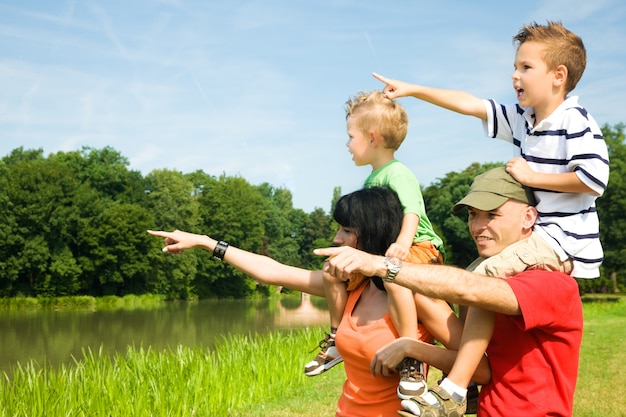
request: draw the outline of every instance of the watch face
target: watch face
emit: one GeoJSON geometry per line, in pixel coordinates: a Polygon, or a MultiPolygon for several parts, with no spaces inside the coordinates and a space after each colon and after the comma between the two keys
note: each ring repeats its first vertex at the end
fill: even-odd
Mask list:
{"type": "Polygon", "coordinates": [[[389,265],[395,267],[399,268],[402,265],[401,260],[395,257],[390,257],[388,261],[389,265]]]}
{"type": "Polygon", "coordinates": [[[385,257],[385,263],[387,268],[387,272],[384,280],[389,282],[393,282],[402,265],[402,261],[400,259],[393,257],[385,257]]]}

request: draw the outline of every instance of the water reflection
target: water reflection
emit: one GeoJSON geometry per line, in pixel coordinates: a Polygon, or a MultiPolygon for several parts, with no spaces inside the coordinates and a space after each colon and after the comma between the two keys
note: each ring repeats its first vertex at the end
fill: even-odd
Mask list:
{"type": "Polygon", "coordinates": [[[255,300],[205,300],[197,302],[177,302],[165,303],[153,308],[121,309],[110,311],[58,311],[46,310],[24,311],[0,311],[0,371],[7,371],[18,362],[25,362],[32,359],[41,364],[47,362],[53,365],[72,362],[72,357],[81,358],[83,350],[87,348],[97,352],[101,346],[105,353],[124,352],[129,345],[160,350],[173,348],[179,345],[194,347],[200,346],[210,348],[222,335],[260,333],[280,329],[328,325],[328,313],[323,299],[306,295],[301,297],[255,300]]]}

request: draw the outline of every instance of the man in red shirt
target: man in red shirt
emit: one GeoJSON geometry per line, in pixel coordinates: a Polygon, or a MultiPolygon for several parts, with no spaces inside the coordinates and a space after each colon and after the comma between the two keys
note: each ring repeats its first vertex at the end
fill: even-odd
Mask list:
{"type": "MultiPolygon", "coordinates": [[[[325,271],[346,280],[353,272],[368,276],[393,277],[395,283],[427,296],[446,300],[456,304],[475,307],[497,313],[494,330],[487,352],[491,370],[491,380],[475,380],[483,385],[479,397],[478,416],[571,416],[576,382],[583,323],[582,306],[576,281],[564,273],[542,270],[528,270],[508,278],[494,278],[449,266],[402,263],[346,247],[317,249],[316,254],[329,257],[325,265],[325,271]]],[[[457,204],[468,207],[469,214],[468,225],[481,257],[487,258],[501,252],[511,244],[530,237],[537,213],[527,197],[527,190],[506,173],[497,181],[485,181],[483,175],[476,178],[468,195],[457,204]]],[[[456,352],[428,345],[411,338],[399,338],[379,350],[372,361],[371,370],[374,375],[389,375],[404,357],[412,357],[448,372],[455,360],[456,352]]],[[[413,400],[420,410],[428,409],[427,397],[435,398],[442,415],[463,414],[465,403],[439,387],[434,385],[427,394],[413,400]]],[[[415,410],[402,404],[405,409],[415,410]]]]}

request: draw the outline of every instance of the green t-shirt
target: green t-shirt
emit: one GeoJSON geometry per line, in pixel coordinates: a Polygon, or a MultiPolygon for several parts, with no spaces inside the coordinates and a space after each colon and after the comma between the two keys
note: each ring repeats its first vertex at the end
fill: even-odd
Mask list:
{"type": "Polygon", "coordinates": [[[419,224],[414,238],[414,242],[431,241],[435,247],[442,251],[443,241],[434,231],[431,223],[426,214],[425,206],[419,182],[411,170],[399,161],[394,159],[382,167],[372,172],[365,181],[364,188],[369,188],[377,186],[382,186],[391,188],[397,193],[404,210],[404,214],[413,213],[419,215],[419,224]]]}

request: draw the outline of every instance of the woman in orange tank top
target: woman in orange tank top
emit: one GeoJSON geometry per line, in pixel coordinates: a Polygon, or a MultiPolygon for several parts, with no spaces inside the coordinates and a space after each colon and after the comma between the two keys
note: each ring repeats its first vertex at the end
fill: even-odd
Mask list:
{"type": "MultiPolygon", "coordinates": [[[[336,337],[337,348],[343,356],[347,378],[337,405],[336,416],[347,417],[381,417],[394,416],[401,407],[396,391],[399,381],[399,375],[373,377],[370,371],[370,362],[378,350],[399,336],[390,318],[383,282],[380,277],[366,277],[356,290],[350,292],[343,318],[336,337]]],[[[394,242],[401,228],[403,212],[399,199],[394,191],[384,187],[374,187],[357,191],[340,198],[335,205],[333,216],[340,226],[334,240],[337,245],[354,247],[375,254],[384,254],[389,245],[394,242]]],[[[323,272],[307,270],[279,263],[271,258],[242,250],[207,236],[178,231],[171,232],[149,231],[151,235],[165,238],[164,252],[177,253],[195,247],[201,247],[213,253],[214,257],[226,262],[259,282],[270,285],[277,285],[319,296],[324,297],[323,272]]],[[[450,334],[461,334],[462,326],[446,302],[433,301],[439,308],[437,317],[428,317],[428,326],[430,333],[420,325],[420,339],[432,344],[434,337],[449,348],[455,348],[459,342],[451,339],[450,334]]]]}

